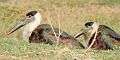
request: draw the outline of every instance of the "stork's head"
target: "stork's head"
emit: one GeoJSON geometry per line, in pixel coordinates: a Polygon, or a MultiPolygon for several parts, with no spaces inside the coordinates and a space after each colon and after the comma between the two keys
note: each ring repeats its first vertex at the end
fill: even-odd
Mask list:
{"type": "Polygon", "coordinates": [[[87,22],[86,24],[85,22],[85,27],[89,29],[94,29],[98,28],[99,24],[96,22],[87,22]]]}
{"type": "Polygon", "coordinates": [[[41,16],[39,12],[37,11],[31,11],[29,12],[28,12],[24,18],[18,22],[17,21],[17,25],[16,25],[7,33],[8,35],[14,32],[24,26],[29,24],[33,22],[37,22],[33,24],[40,24],[41,20],[41,16]]]}
{"type": "Polygon", "coordinates": [[[86,23],[85,24],[86,29],[87,28],[91,28],[94,23],[95,22],[88,22],[86,23]]]}

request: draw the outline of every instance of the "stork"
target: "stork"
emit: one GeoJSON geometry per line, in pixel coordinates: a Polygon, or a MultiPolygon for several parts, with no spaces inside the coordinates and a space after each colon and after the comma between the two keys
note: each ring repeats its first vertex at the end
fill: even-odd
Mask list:
{"type": "Polygon", "coordinates": [[[85,27],[87,28],[83,29],[83,31],[77,34],[75,37],[76,38],[80,37],[82,34],[85,38],[87,46],[85,47],[89,47],[91,44],[93,42],[93,46],[92,44],[91,48],[98,49],[113,49],[112,45],[113,47],[113,43],[115,43],[120,44],[120,35],[113,30],[109,27],[105,25],[100,25],[96,22],[87,22],[86,24],[85,22],[85,27]],[[93,41],[93,40],[95,39],[94,43],[93,41]]]}
{"type": "Polygon", "coordinates": [[[55,28],[53,27],[52,29],[51,25],[47,24],[41,24],[41,20],[42,20],[41,14],[37,11],[31,11],[27,13],[25,18],[15,26],[7,33],[8,35],[14,32],[20,28],[23,27],[23,35],[22,35],[24,39],[28,39],[30,43],[41,43],[52,44],[56,44],[58,41],[59,44],[63,44],[68,46],[71,47],[80,47],[84,48],[84,47],[80,42],[70,35],[63,31],[61,31],[61,33],[58,40],[57,41],[56,36],[58,36],[59,34],[59,30],[61,29],[55,28]]]}

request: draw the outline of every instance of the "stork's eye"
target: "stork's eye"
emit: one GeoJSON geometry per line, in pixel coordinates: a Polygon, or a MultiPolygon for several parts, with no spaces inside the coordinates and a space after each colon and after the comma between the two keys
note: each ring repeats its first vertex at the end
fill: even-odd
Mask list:
{"type": "Polygon", "coordinates": [[[90,23],[89,25],[88,23],[88,26],[92,26],[93,24],[94,23],[90,23]]]}
{"type": "Polygon", "coordinates": [[[31,11],[27,13],[26,16],[33,16],[38,12],[36,11],[31,11]]]}
{"type": "Polygon", "coordinates": [[[91,26],[91,24],[88,24],[88,26],[91,26]]]}
{"type": "Polygon", "coordinates": [[[31,16],[32,15],[27,16],[30,18],[31,16]]]}
{"type": "Polygon", "coordinates": [[[93,25],[93,22],[88,22],[84,25],[87,27],[89,27],[93,25]]]}

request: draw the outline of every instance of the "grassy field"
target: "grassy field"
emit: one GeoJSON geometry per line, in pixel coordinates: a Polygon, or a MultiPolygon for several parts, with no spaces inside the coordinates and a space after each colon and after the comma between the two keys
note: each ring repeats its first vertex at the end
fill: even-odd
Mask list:
{"type": "MultiPolygon", "coordinates": [[[[29,0],[0,0],[0,28],[1,26],[0,33],[0,60],[116,60],[120,59],[120,46],[114,46],[114,50],[91,50],[85,53],[84,54],[85,49],[70,49],[67,47],[61,45],[57,46],[56,45],[38,44],[30,44],[26,41],[21,39],[21,34],[20,36],[21,31],[19,30],[18,32],[11,34],[13,35],[7,36],[5,34],[8,30],[9,32],[10,27],[12,27],[15,23],[17,21],[24,17],[27,12],[32,10],[36,10],[40,12],[41,13],[43,18],[43,22],[41,23],[45,23],[50,24],[49,20],[50,21],[52,21],[52,25],[53,25],[58,28],[58,24],[59,20],[61,24],[60,30],[61,29],[65,31],[71,35],[75,35],[78,31],[79,33],[81,29],[84,28],[84,23],[90,21],[96,21],[102,24],[106,25],[110,27],[119,33],[120,33],[120,10],[120,0],[31,0],[33,1],[29,0]]],[[[80,38],[79,40],[81,41],[80,38]]]]}

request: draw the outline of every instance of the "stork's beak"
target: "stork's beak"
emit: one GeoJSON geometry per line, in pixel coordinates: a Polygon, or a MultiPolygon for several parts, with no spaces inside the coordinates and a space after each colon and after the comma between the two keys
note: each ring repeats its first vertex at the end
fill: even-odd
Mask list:
{"type": "Polygon", "coordinates": [[[8,35],[9,35],[14,32],[16,31],[27,24],[31,22],[31,18],[27,17],[18,22],[17,23],[7,34],[8,35]]]}

